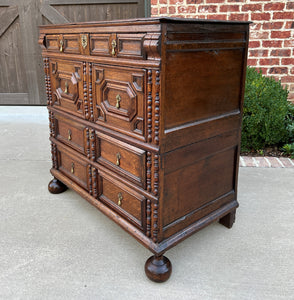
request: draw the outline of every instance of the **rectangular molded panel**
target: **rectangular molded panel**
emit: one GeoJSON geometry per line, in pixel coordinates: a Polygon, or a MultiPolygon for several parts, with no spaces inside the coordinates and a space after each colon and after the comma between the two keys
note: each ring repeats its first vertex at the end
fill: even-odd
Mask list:
{"type": "Polygon", "coordinates": [[[165,117],[165,130],[182,125],[186,123],[207,119],[240,109],[240,88],[242,76],[244,49],[224,49],[202,50],[173,51],[167,52],[166,74],[165,97],[164,111],[165,117]]]}
{"type": "MultiPolygon", "coordinates": [[[[164,208],[163,213],[163,227],[185,216],[204,205],[234,190],[235,167],[236,147],[214,154],[212,154],[199,161],[192,163],[165,175],[164,180],[164,195],[163,204],[164,208]]],[[[174,164],[178,164],[176,155],[174,159],[174,164]]],[[[197,156],[197,152],[195,152],[195,156],[197,156]]]]}

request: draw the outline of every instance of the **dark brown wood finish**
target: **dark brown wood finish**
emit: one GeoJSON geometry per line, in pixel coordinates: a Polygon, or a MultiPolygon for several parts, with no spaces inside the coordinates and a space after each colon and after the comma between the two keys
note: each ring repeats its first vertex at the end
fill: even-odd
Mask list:
{"type": "Polygon", "coordinates": [[[104,213],[155,254],[145,264],[146,275],[153,281],[160,282],[167,280],[171,273],[171,262],[162,254],[182,240],[216,220],[230,229],[233,224],[237,203],[237,183],[241,120],[248,42],[249,23],[161,18],[118,21],[82,23],[41,27],[39,42],[43,50],[45,77],[49,114],[53,181],[49,186],[50,191],[62,191],[62,183],[73,189],[104,213]]]}

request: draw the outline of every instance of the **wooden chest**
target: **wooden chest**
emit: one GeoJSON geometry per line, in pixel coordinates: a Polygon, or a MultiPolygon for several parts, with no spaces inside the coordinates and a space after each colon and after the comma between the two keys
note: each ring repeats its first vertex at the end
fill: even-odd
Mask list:
{"type": "Polygon", "coordinates": [[[43,50],[45,76],[49,114],[53,180],[49,184],[49,192],[59,193],[70,187],[95,206],[155,254],[145,263],[145,272],[150,279],[161,282],[167,280],[171,272],[171,262],[162,254],[169,249],[195,232],[216,220],[230,228],[233,223],[237,205],[237,183],[241,121],[249,30],[249,23],[165,18],[152,18],[130,20],[41,26],[39,42],[43,50]]]}

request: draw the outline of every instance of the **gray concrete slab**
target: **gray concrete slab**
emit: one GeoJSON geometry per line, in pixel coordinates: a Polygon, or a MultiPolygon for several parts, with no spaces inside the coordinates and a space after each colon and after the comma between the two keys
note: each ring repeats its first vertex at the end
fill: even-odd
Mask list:
{"type": "Polygon", "coordinates": [[[255,299],[294,299],[294,258],[294,190],[293,185],[294,169],[241,168],[239,179],[239,198],[240,206],[237,211],[236,223],[230,231],[216,222],[197,233],[166,253],[173,265],[173,272],[168,282],[161,284],[153,283],[146,278],[144,272],[144,263],[151,253],[96,209],[71,190],[59,195],[52,195],[47,190],[47,185],[50,179],[49,168],[51,167],[46,108],[31,108],[24,121],[15,123],[12,110],[0,108],[0,299],[255,299]],[[37,114],[34,123],[30,120],[37,114]]]}

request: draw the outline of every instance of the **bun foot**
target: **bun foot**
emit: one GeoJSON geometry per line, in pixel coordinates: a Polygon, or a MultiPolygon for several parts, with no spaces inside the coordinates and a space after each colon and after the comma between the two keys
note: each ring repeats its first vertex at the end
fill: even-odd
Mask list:
{"type": "Polygon", "coordinates": [[[55,178],[49,182],[48,187],[49,192],[53,194],[58,194],[64,192],[66,189],[67,191],[67,186],[65,185],[60,181],[55,178]]]}
{"type": "Polygon", "coordinates": [[[233,211],[223,217],[219,220],[219,223],[230,229],[233,225],[235,221],[235,218],[236,210],[233,211]]]}
{"type": "Polygon", "coordinates": [[[160,256],[154,256],[156,255],[152,256],[146,261],[145,266],[145,272],[148,278],[153,281],[156,282],[164,282],[168,280],[171,274],[172,270],[172,266],[170,260],[166,257],[162,255],[160,256]]]}

